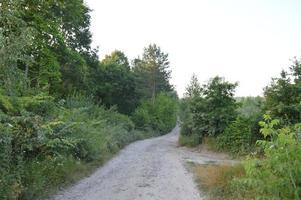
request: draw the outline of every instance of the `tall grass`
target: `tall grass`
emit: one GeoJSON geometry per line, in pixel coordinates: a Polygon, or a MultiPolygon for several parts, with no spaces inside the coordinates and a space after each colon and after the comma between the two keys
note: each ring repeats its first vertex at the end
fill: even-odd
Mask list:
{"type": "Polygon", "coordinates": [[[195,173],[196,181],[201,191],[204,191],[206,196],[210,200],[226,200],[241,199],[233,188],[231,184],[232,180],[236,178],[243,177],[245,176],[245,172],[243,166],[239,164],[234,165],[226,164],[214,165],[216,164],[209,164],[207,165],[194,165],[193,169],[194,175],[195,173]]]}

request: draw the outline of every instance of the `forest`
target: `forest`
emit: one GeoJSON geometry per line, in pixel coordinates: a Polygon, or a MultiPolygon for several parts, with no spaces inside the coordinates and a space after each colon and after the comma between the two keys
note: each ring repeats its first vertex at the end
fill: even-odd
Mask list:
{"type": "Polygon", "coordinates": [[[133,141],[169,132],[176,125],[177,94],[169,81],[170,77],[170,66],[167,54],[163,52],[159,46],[152,44],[145,47],[141,56],[131,61],[127,57],[123,52],[116,50],[100,61],[97,55],[97,49],[91,48],[90,18],[89,9],[82,0],[64,1],[53,0],[49,1],[17,1],[5,0],[0,2],[0,140],[0,199],[39,199],[63,185],[67,185],[79,179],[104,162],[126,145],[133,141]]]}
{"type": "Polygon", "coordinates": [[[169,133],[176,125],[178,120],[180,127],[179,145],[193,147],[205,145],[218,152],[226,152],[235,158],[243,161],[239,164],[219,169],[219,181],[207,187],[201,187],[207,191],[212,199],[301,199],[301,59],[294,58],[290,67],[284,70],[265,87],[263,97],[235,97],[235,90],[240,84],[227,81],[224,77],[217,76],[212,78],[203,85],[194,74],[183,98],[179,98],[175,88],[171,83],[171,66],[168,53],[164,52],[158,44],[148,44],[137,58],[130,60],[124,52],[116,50],[102,59],[98,57],[99,49],[92,48],[91,19],[90,10],[82,0],[63,1],[59,0],[38,1],[32,0],[1,0],[0,5],[0,199],[20,200],[44,199],[63,187],[71,184],[87,176],[132,142],[169,133]]]}

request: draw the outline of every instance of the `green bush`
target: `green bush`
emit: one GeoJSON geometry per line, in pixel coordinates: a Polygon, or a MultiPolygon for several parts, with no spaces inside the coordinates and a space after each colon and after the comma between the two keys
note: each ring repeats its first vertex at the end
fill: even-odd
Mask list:
{"type": "Polygon", "coordinates": [[[233,184],[237,186],[236,188],[242,195],[247,196],[251,194],[256,197],[256,199],[301,199],[301,150],[300,135],[301,125],[298,124],[293,127],[287,127],[279,129],[276,128],[279,123],[279,120],[273,120],[267,115],[264,116],[265,122],[261,122],[261,132],[266,139],[267,140],[260,140],[256,143],[263,148],[265,157],[264,159],[250,159],[245,162],[246,177],[239,179],[233,181],[233,184]]]}
{"type": "Polygon", "coordinates": [[[6,95],[1,94],[1,90],[0,92],[0,110],[1,110],[6,113],[14,114],[19,113],[25,110],[28,112],[33,112],[33,113],[45,116],[51,112],[55,105],[54,101],[54,97],[48,95],[44,93],[39,93],[35,95],[18,97],[13,97],[6,95]]]}
{"type": "Polygon", "coordinates": [[[200,89],[197,89],[201,91],[195,95],[188,97],[184,100],[182,100],[181,111],[181,115],[180,113],[182,123],[181,130],[182,128],[181,134],[188,136],[191,135],[198,135],[196,143],[201,143],[204,137],[209,136],[215,137],[222,134],[225,130],[235,119],[237,115],[237,104],[234,98],[234,91],[237,84],[233,84],[226,81],[220,77],[215,77],[200,89]]]}
{"type": "Polygon", "coordinates": [[[0,109],[4,112],[15,112],[15,108],[14,108],[12,103],[8,96],[5,96],[0,93],[0,109]]]}
{"type": "Polygon", "coordinates": [[[250,124],[249,120],[244,118],[239,117],[234,121],[225,129],[224,133],[218,136],[216,140],[217,148],[220,150],[225,150],[230,152],[234,154],[244,154],[248,153],[251,147],[251,129],[249,124],[250,124]]]}
{"type": "Polygon", "coordinates": [[[155,131],[159,131],[161,134],[169,132],[176,124],[177,116],[177,104],[175,99],[166,94],[162,93],[161,93],[153,100],[147,100],[143,102],[142,103],[135,111],[132,118],[136,126],[143,129],[151,128],[155,130],[155,131]]]}
{"type": "Polygon", "coordinates": [[[54,109],[55,104],[54,103],[54,97],[48,95],[43,93],[39,93],[39,94],[31,96],[27,96],[19,97],[18,100],[19,109],[24,109],[30,112],[45,116],[46,115],[54,109]]]}
{"type": "Polygon", "coordinates": [[[180,127],[181,125],[180,134],[183,135],[188,136],[188,137],[194,134],[193,129],[193,123],[192,119],[188,117],[184,122],[181,122],[180,127]]]}

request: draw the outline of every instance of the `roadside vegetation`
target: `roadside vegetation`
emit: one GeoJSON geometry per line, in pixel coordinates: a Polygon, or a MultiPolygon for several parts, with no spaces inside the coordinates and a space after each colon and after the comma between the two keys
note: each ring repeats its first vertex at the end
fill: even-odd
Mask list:
{"type": "Polygon", "coordinates": [[[91,49],[90,17],[89,10],[81,0],[63,1],[15,1],[5,0],[0,2],[0,160],[0,199],[12,200],[17,199],[41,199],[50,193],[86,175],[103,163],[122,148],[133,141],[169,132],[176,125],[177,95],[169,81],[170,75],[168,55],[161,50],[159,46],[152,44],[144,49],[142,56],[130,62],[124,53],[116,50],[102,60],[97,57],[97,49],[91,49]]]}
{"type": "Polygon", "coordinates": [[[219,77],[212,78],[207,84],[201,86],[196,77],[193,76],[190,84],[187,88],[186,96],[181,101],[181,135],[178,143],[188,146],[195,146],[207,142],[212,149],[227,152],[236,157],[242,159],[242,165],[195,165],[194,170],[201,189],[206,191],[209,199],[301,199],[301,145],[300,141],[301,127],[301,64],[298,59],[294,59],[289,71],[282,71],[279,78],[273,78],[271,84],[264,89],[264,97],[250,97],[234,98],[235,83],[230,83],[219,77]]]}

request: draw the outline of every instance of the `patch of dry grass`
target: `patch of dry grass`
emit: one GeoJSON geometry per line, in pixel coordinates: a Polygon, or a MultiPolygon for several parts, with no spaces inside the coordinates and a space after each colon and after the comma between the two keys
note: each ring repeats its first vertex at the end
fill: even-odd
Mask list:
{"type": "Polygon", "coordinates": [[[233,192],[231,189],[231,182],[234,178],[241,177],[245,176],[245,172],[243,166],[240,164],[233,165],[227,164],[221,164],[219,165],[211,164],[209,165],[194,165],[193,170],[194,173],[196,177],[196,180],[199,186],[201,191],[204,191],[209,199],[215,199],[213,200],[224,199],[233,199],[233,192]]]}
{"type": "Polygon", "coordinates": [[[216,139],[212,137],[205,137],[203,140],[203,145],[206,145],[207,149],[211,151],[218,152],[219,152],[221,151],[217,148],[216,139]]]}
{"type": "Polygon", "coordinates": [[[180,146],[195,147],[196,147],[201,144],[199,144],[199,139],[197,135],[188,136],[180,134],[179,138],[178,143],[180,146]]]}

